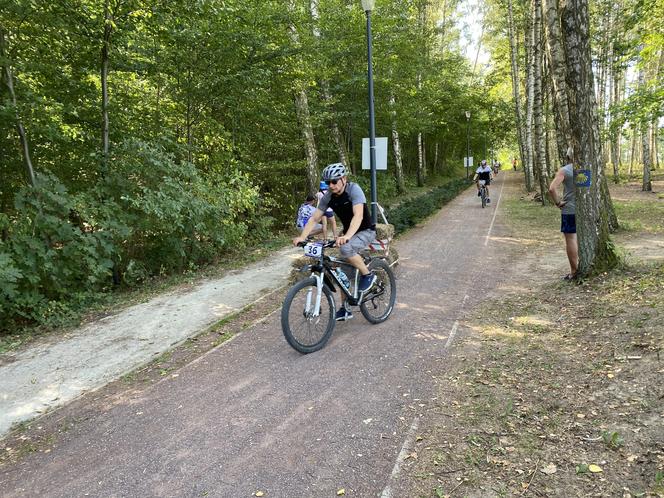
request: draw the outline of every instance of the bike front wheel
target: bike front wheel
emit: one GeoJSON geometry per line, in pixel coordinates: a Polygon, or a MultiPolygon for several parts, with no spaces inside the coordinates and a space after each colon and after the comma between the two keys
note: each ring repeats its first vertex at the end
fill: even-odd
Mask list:
{"type": "Polygon", "coordinates": [[[481,198],[482,208],[485,208],[486,206],[486,192],[484,191],[482,191],[481,198]]]}
{"type": "Polygon", "coordinates": [[[335,326],[335,306],[334,299],[330,290],[327,286],[323,286],[319,313],[314,317],[314,311],[317,294],[317,279],[312,277],[298,282],[289,290],[283,303],[281,317],[282,331],[288,343],[296,350],[305,354],[317,351],[323,347],[329,339],[335,326]]]}
{"type": "Polygon", "coordinates": [[[382,259],[374,259],[369,263],[369,268],[377,276],[377,280],[375,284],[363,298],[360,306],[360,310],[362,314],[370,323],[375,324],[381,323],[388,319],[392,312],[396,301],[396,280],[392,269],[387,262],[382,259]]]}

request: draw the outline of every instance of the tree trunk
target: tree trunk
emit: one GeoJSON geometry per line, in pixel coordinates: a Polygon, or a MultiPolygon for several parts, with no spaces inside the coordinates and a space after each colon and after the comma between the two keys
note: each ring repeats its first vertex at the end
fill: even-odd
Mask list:
{"type": "Polygon", "coordinates": [[[557,157],[563,163],[566,149],[570,142],[570,134],[568,100],[565,77],[566,79],[565,55],[560,25],[558,9],[556,0],[545,0],[545,20],[547,47],[549,56],[551,77],[554,93],[554,118],[557,131],[557,139],[558,149],[557,157]]]}
{"type": "Polygon", "coordinates": [[[545,139],[543,116],[543,108],[544,102],[542,86],[543,77],[542,62],[542,7],[541,0],[533,0],[535,17],[534,18],[534,35],[533,56],[534,68],[533,94],[534,102],[533,106],[534,126],[534,146],[535,156],[534,167],[538,174],[541,198],[542,205],[545,205],[547,201],[548,181],[545,158],[546,158],[545,139]]]}
{"type": "Polygon", "coordinates": [[[604,166],[602,159],[601,143],[594,90],[590,45],[589,20],[587,0],[563,0],[561,4],[562,28],[566,45],[567,79],[572,144],[574,152],[574,164],[590,172],[590,187],[576,186],[576,216],[579,252],[579,274],[584,277],[592,272],[615,266],[619,260],[609,238],[609,215],[606,211],[607,204],[612,207],[607,188],[603,188],[604,174],[604,166]]]}
{"type": "MultiPolygon", "coordinates": [[[[335,117],[335,113],[330,113],[333,117],[330,121],[331,134],[337,150],[339,161],[350,168],[350,161],[341,130],[335,117]]],[[[321,34],[318,26],[319,18],[319,13],[318,8],[319,0],[310,0],[310,10],[313,21],[313,32],[314,36],[317,40],[321,40],[321,34]]],[[[321,82],[322,97],[327,106],[331,107],[332,98],[329,86],[329,81],[324,78],[321,82]]]]}
{"type": "MultiPolygon", "coordinates": [[[[649,123],[644,119],[641,125],[642,158],[643,170],[642,191],[652,191],[651,176],[650,151],[649,128],[649,123]]],[[[638,79],[640,88],[645,88],[645,71],[643,67],[640,67],[638,79]]]]}
{"type": "Polygon", "coordinates": [[[16,97],[13,84],[13,75],[11,70],[5,32],[2,26],[0,26],[0,60],[4,64],[2,67],[2,79],[7,89],[12,107],[13,105],[16,124],[15,124],[19,137],[23,158],[24,165],[27,177],[29,182],[32,187],[36,187],[36,180],[33,166],[31,158],[30,150],[26,132],[19,115],[16,97]]]}
{"type": "Polygon", "coordinates": [[[526,131],[525,149],[526,153],[526,162],[524,165],[524,171],[527,191],[531,193],[534,189],[533,183],[534,173],[534,155],[535,155],[533,131],[534,126],[535,82],[534,66],[535,64],[534,52],[535,38],[535,23],[534,0],[531,0],[531,13],[526,31],[526,40],[525,44],[526,50],[527,71],[526,80],[526,92],[527,102],[525,127],[526,131]]]}
{"type": "MultiPolygon", "coordinates": [[[[610,159],[613,169],[613,178],[615,183],[619,183],[620,175],[619,169],[620,165],[620,141],[621,135],[619,127],[615,126],[611,122],[610,147],[610,159]]],[[[613,76],[612,106],[618,105],[620,101],[620,80],[621,78],[616,67],[615,69],[614,67],[613,76]]],[[[611,120],[612,122],[615,116],[611,116],[611,120]]]]}
{"type": "Polygon", "coordinates": [[[110,43],[113,27],[113,21],[109,5],[109,0],[105,0],[104,5],[104,25],[103,40],[101,52],[101,84],[102,100],[101,104],[102,110],[102,169],[101,174],[103,178],[107,173],[109,156],[110,140],[109,105],[108,86],[109,59],[110,43]]]}
{"type": "Polygon", "coordinates": [[[417,138],[417,154],[418,158],[417,175],[417,185],[421,187],[425,185],[426,175],[425,165],[424,163],[423,144],[422,133],[418,131],[417,138]]]}
{"type": "Polygon", "coordinates": [[[508,26],[510,46],[511,67],[512,87],[512,91],[515,108],[515,122],[520,155],[521,164],[525,164],[525,155],[522,110],[520,95],[520,78],[518,66],[518,49],[516,41],[517,39],[515,34],[512,3],[512,0],[508,0],[508,26]]]}
{"type": "MultiPolygon", "coordinates": [[[[301,130],[304,141],[304,146],[306,161],[306,169],[307,189],[309,193],[315,193],[318,189],[318,160],[314,134],[309,109],[305,82],[301,81],[295,81],[295,99],[296,115],[301,126],[301,130]]],[[[289,26],[289,32],[292,43],[296,47],[300,47],[299,38],[295,24],[292,22],[289,26]]],[[[290,0],[288,4],[289,13],[293,15],[295,11],[295,4],[293,0],[290,0]]]]}
{"type": "Polygon", "coordinates": [[[628,178],[630,178],[633,172],[633,168],[636,162],[637,142],[637,131],[635,126],[632,130],[631,148],[630,155],[630,159],[628,171],[628,178]]]}
{"type": "Polygon", "coordinates": [[[302,134],[304,139],[305,153],[307,165],[306,174],[308,191],[311,193],[318,191],[318,160],[312,124],[309,111],[307,94],[304,89],[300,88],[296,93],[295,98],[296,112],[300,123],[302,127],[302,134]]]}
{"type": "Polygon", "coordinates": [[[405,192],[405,182],[403,170],[401,147],[399,136],[397,129],[396,116],[396,106],[394,94],[390,94],[390,98],[389,102],[392,121],[392,140],[395,162],[395,176],[398,194],[405,192]]]}

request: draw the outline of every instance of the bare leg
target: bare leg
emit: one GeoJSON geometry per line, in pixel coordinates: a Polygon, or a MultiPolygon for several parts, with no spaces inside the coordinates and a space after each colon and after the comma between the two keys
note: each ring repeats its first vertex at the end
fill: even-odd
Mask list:
{"type": "Polygon", "coordinates": [[[352,266],[356,268],[360,271],[361,275],[366,275],[370,272],[368,268],[364,262],[362,256],[358,255],[346,258],[347,260],[352,266]]]}
{"type": "Polygon", "coordinates": [[[328,230],[327,229],[327,218],[325,217],[323,217],[321,221],[322,223],[322,239],[326,239],[327,237],[328,230]]]}
{"type": "Polygon", "coordinates": [[[566,251],[570,266],[570,273],[573,277],[575,275],[578,269],[578,250],[577,237],[576,233],[565,233],[566,251]]]}

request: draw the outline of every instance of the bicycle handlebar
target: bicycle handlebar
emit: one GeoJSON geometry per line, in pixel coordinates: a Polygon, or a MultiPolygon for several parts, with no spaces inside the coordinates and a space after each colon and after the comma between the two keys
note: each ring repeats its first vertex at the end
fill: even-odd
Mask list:
{"type": "MultiPolygon", "coordinates": [[[[324,240],[322,243],[322,247],[325,248],[333,247],[336,243],[336,240],[324,240]]],[[[315,239],[310,239],[297,243],[298,247],[303,247],[310,243],[315,241],[315,239]]]]}

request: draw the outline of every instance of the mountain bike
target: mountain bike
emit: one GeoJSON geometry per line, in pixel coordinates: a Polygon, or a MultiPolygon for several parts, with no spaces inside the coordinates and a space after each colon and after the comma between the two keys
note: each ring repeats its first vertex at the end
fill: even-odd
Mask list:
{"type": "Polygon", "coordinates": [[[479,180],[480,188],[480,193],[482,208],[485,208],[487,203],[487,189],[485,184],[485,180],[479,180]]]}
{"type": "Polygon", "coordinates": [[[372,324],[381,323],[388,319],[394,308],[396,297],[396,280],[392,269],[382,256],[369,257],[366,253],[362,255],[367,266],[377,277],[376,283],[364,293],[357,292],[361,273],[344,260],[325,255],[325,250],[336,245],[334,240],[316,242],[303,242],[297,245],[304,248],[304,254],[314,259],[312,264],[306,265],[300,271],[311,271],[311,276],[296,283],[289,290],[282,306],[281,321],[283,333],[287,341],[293,348],[302,353],[310,353],[322,349],[330,337],[336,324],[336,306],[333,294],[339,289],[341,299],[345,301],[342,306],[359,306],[362,315],[372,324]],[[337,271],[343,271],[348,277],[350,284],[347,288],[343,282],[344,278],[337,271]]]}

